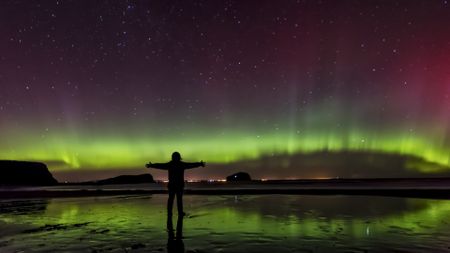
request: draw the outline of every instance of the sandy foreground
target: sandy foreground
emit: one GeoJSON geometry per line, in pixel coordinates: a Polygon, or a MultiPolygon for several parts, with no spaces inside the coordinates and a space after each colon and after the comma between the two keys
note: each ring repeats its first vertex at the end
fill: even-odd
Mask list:
{"type": "Polygon", "coordinates": [[[0,201],[0,252],[393,252],[448,252],[450,248],[450,200],[391,197],[327,195],[313,196],[289,195],[186,195],[184,199],[186,215],[183,219],[177,219],[176,215],[171,219],[167,216],[166,207],[167,196],[163,194],[131,195],[84,197],[13,199],[4,199],[0,201]]]}

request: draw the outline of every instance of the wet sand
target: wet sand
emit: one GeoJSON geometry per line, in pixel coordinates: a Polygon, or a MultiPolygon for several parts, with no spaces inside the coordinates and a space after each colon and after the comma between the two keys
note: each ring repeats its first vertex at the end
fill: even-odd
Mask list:
{"type": "Polygon", "coordinates": [[[173,233],[167,230],[166,195],[156,194],[154,195],[128,195],[109,197],[11,199],[0,200],[0,252],[238,252],[404,252],[448,252],[450,248],[450,201],[444,200],[355,196],[254,195],[185,195],[185,211],[189,214],[181,221],[184,226],[177,226],[180,221],[173,217],[173,233]]]}

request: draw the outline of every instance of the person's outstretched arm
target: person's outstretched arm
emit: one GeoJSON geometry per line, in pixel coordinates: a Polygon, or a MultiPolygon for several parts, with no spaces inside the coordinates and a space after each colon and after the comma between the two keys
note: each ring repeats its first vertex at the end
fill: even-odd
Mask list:
{"type": "Polygon", "coordinates": [[[168,169],[168,164],[166,163],[154,163],[148,162],[150,163],[146,164],[146,168],[153,168],[157,169],[166,170],[168,169]]]}
{"type": "Polygon", "coordinates": [[[190,163],[184,163],[185,169],[189,169],[196,168],[202,166],[200,167],[205,167],[206,163],[202,161],[198,162],[190,163]]]}

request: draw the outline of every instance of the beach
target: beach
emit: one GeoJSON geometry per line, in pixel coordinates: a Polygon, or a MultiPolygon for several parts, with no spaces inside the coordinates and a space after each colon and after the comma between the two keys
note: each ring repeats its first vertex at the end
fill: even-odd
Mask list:
{"type": "Polygon", "coordinates": [[[184,195],[186,216],[182,220],[183,227],[177,227],[178,220],[175,213],[173,220],[173,226],[179,238],[174,241],[168,229],[166,206],[167,194],[140,194],[110,196],[18,199],[4,199],[0,201],[1,208],[0,219],[0,252],[207,252],[384,252],[388,251],[409,252],[447,252],[450,248],[450,200],[369,196],[264,194],[246,195],[184,195]]]}
{"type": "MultiPolygon", "coordinates": [[[[200,195],[260,195],[275,194],[328,195],[352,195],[375,196],[387,196],[442,199],[450,199],[450,178],[423,178],[401,179],[390,178],[392,179],[327,179],[281,180],[228,182],[218,181],[210,182],[206,181],[200,182],[186,182],[185,194],[200,195]]],[[[167,194],[167,183],[161,182],[155,183],[98,185],[99,184],[60,184],[53,186],[37,186],[33,187],[27,186],[8,186],[0,187],[0,199],[29,198],[36,198],[83,197],[131,195],[167,194]]]]}

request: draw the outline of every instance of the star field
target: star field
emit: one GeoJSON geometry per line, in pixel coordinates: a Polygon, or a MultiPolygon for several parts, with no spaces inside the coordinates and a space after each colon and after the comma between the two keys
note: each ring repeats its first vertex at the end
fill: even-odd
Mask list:
{"type": "MultiPolygon", "coordinates": [[[[29,1],[7,0],[0,4],[0,158],[46,161],[52,171],[72,171],[138,169],[147,161],[167,160],[174,149],[180,151],[187,160],[203,159],[210,163],[222,165],[280,155],[292,156],[313,152],[330,151],[334,152],[349,151],[380,152],[418,157],[430,164],[411,168],[424,173],[448,171],[450,163],[450,61],[449,5],[447,1],[202,1],[29,1]]],[[[264,176],[277,177],[276,170],[264,176]]],[[[296,163],[289,163],[294,173],[297,167],[296,163]]]]}

